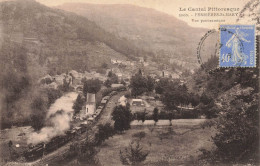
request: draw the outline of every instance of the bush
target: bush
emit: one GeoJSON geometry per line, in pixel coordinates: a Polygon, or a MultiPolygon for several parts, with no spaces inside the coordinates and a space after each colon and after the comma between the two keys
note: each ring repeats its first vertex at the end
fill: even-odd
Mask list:
{"type": "Polygon", "coordinates": [[[48,101],[47,105],[48,109],[52,103],[53,104],[56,100],[57,99],[61,97],[62,96],[62,92],[60,90],[52,89],[47,89],[47,93],[46,91],[48,97],[48,101]]]}
{"type": "Polygon", "coordinates": [[[108,88],[104,90],[103,89],[102,95],[103,97],[108,95],[113,91],[122,91],[126,90],[126,87],[124,86],[120,87],[112,88],[108,88]]]}
{"type": "Polygon", "coordinates": [[[115,132],[112,126],[108,123],[104,124],[104,125],[102,124],[98,125],[98,131],[99,129],[98,133],[95,134],[95,138],[97,141],[98,146],[100,144],[110,137],[112,137],[115,133],[115,132]]]}
{"type": "Polygon", "coordinates": [[[74,109],[74,115],[78,114],[82,108],[84,103],[83,97],[82,97],[80,93],[77,97],[76,101],[74,103],[72,108],[74,109]]]}
{"type": "Polygon", "coordinates": [[[102,68],[99,68],[95,71],[98,73],[102,74],[106,74],[106,70],[102,68]]]}
{"type": "Polygon", "coordinates": [[[140,132],[135,133],[131,136],[134,137],[135,137],[139,139],[140,140],[146,136],[146,133],[142,131],[140,132]]]}
{"type": "Polygon", "coordinates": [[[120,149],[120,154],[119,152],[121,163],[124,165],[138,165],[145,160],[149,153],[150,152],[147,152],[143,151],[141,146],[140,146],[139,142],[134,143],[133,141],[129,146],[128,148],[125,148],[125,151],[121,151],[120,149]]]}
{"type": "Polygon", "coordinates": [[[128,105],[126,106],[125,106],[119,105],[121,106],[116,106],[113,111],[112,115],[112,119],[115,121],[114,125],[114,129],[117,131],[122,132],[122,131],[130,129],[130,123],[132,120],[132,115],[128,105]]]}
{"type": "Polygon", "coordinates": [[[97,79],[93,80],[95,79],[88,79],[90,80],[86,80],[84,83],[83,89],[83,93],[86,97],[87,93],[94,93],[96,94],[101,88],[101,81],[97,79]]]}
{"type": "Polygon", "coordinates": [[[180,111],[181,115],[180,116],[181,119],[194,119],[198,118],[199,114],[199,111],[195,109],[193,110],[186,110],[180,111]]]}
{"type": "Polygon", "coordinates": [[[236,101],[231,109],[227,110],[224,114],[220,116],[218,123],[217,121],[217,126],[218,132],[214,138],[213,136],[213,140],[217,148],[216,154],[223,160],[228,161],[249,161],[249,160],[257,162],[258,151],[259,143],[259,128],[258,103],[250,103],[253,105],[245,109],[245,105],[240,101],[236,101]]]}
{"type": "Polygon", "coordinates": [[[153,120],[156,122],[154,123],[158,122],[159,118],[158,112],[159,112],[158,108],[156,108],[158,107],[154,108],[153,113],[153,120]]]}

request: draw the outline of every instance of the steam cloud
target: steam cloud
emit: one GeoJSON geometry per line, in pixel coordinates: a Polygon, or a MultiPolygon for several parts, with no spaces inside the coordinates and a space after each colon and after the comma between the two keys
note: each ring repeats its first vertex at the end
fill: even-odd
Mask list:
{"type": "Polygon", "coordinates": [[[64,132],[70,128],[70,116],[62,110],[58,111],[48,119],[48,121],[50,124],[50,126],[45,127],[41,129],[39,133],[35,132],[29,137],[28,142],[34,144],[36,144],[40,142],[47,142],[52,138],[58,135],[60,135],[64,134],[64,132]]]}
{"type": "Polygon", "coordinates": [[[72,118],[71,116],[73,113],[73,108],[72,110],[73,103],[77,96],[77,94],[73,92],[67,94],[59,99],[51,106],[49,110],[46,118],[46,122],[47,126],[41,129],[39,132],[35,132],[30,135],[27,142],[29,144],[36,144],[42,142],[48,142],[51,138],[56,137],[56,136],[65,134],[65,130],[66,131],[70,129],[70,122],[72,118]]]}

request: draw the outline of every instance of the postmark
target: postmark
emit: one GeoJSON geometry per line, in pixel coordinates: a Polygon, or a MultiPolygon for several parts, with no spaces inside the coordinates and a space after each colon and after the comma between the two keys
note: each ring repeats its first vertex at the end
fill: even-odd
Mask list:
{"type": "Polygon", "coordinates": [[[219,67],[256,67],[256,50],[255,25],[220,25],[220,41],[221,45],[219,53],[219,67]]]}

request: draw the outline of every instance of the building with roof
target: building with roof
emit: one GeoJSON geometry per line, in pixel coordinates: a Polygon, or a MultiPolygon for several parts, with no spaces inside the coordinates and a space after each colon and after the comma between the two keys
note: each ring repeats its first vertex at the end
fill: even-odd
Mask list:
{"type": "Polygon", "coordinates": [[[94,113],[96,109],[96,101],[95,94],[91,93],[87,93],[87,96],[86,107],[83,114],[87,115],[91,115],[94,114],[94,113]]]}
{"type": "Polygon", "coordinates": [[[143,100],[141,99],[132,99],[132,106],[144,106],[143,100]]]}
{"type": "Polygon", "coordinates": [[[124,85],[122,84],[112,84],[111,87],[113,88],[124,87],[124,85]]]}
{"type": "Polygon", "coordinates": [[[126,106],[127,101],[127,97],[126,99],[125,95],[121,96],[118,100],[118,104],[124,106],[126,106]]]}

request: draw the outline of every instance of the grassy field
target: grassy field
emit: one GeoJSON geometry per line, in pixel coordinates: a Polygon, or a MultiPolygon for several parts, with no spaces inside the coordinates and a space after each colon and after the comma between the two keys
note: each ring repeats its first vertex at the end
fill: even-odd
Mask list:
{"type": "Polygon", "coordinates": [[[202,129],[198,123],[192,123],[193,120],[189,120],[192,122],[190,124],[186,123],[183,126],[183,122],[179,121],[174,121],[172,126],[134,126],[123,134],[118,135],[118,134],[103,143],[98,154],[99,159],[101,164],[107,166],[115,166],[122,165],[120,161],[119,151],[124,149],[124,147],[128,147],[131,141],[138,139],[131,136],[134,134],[142,131],[146,133],[145,137],[140,140],[140,143],[144,150],[150,151],[146,159],[141,165],[156,165],[160,166],[167,165],[193,165],[193,163],[197,158],[200,153],[199,149],[201,148],[210,149],[214,147],[211,137],[216,133],[213,128],[202,129]]]}

